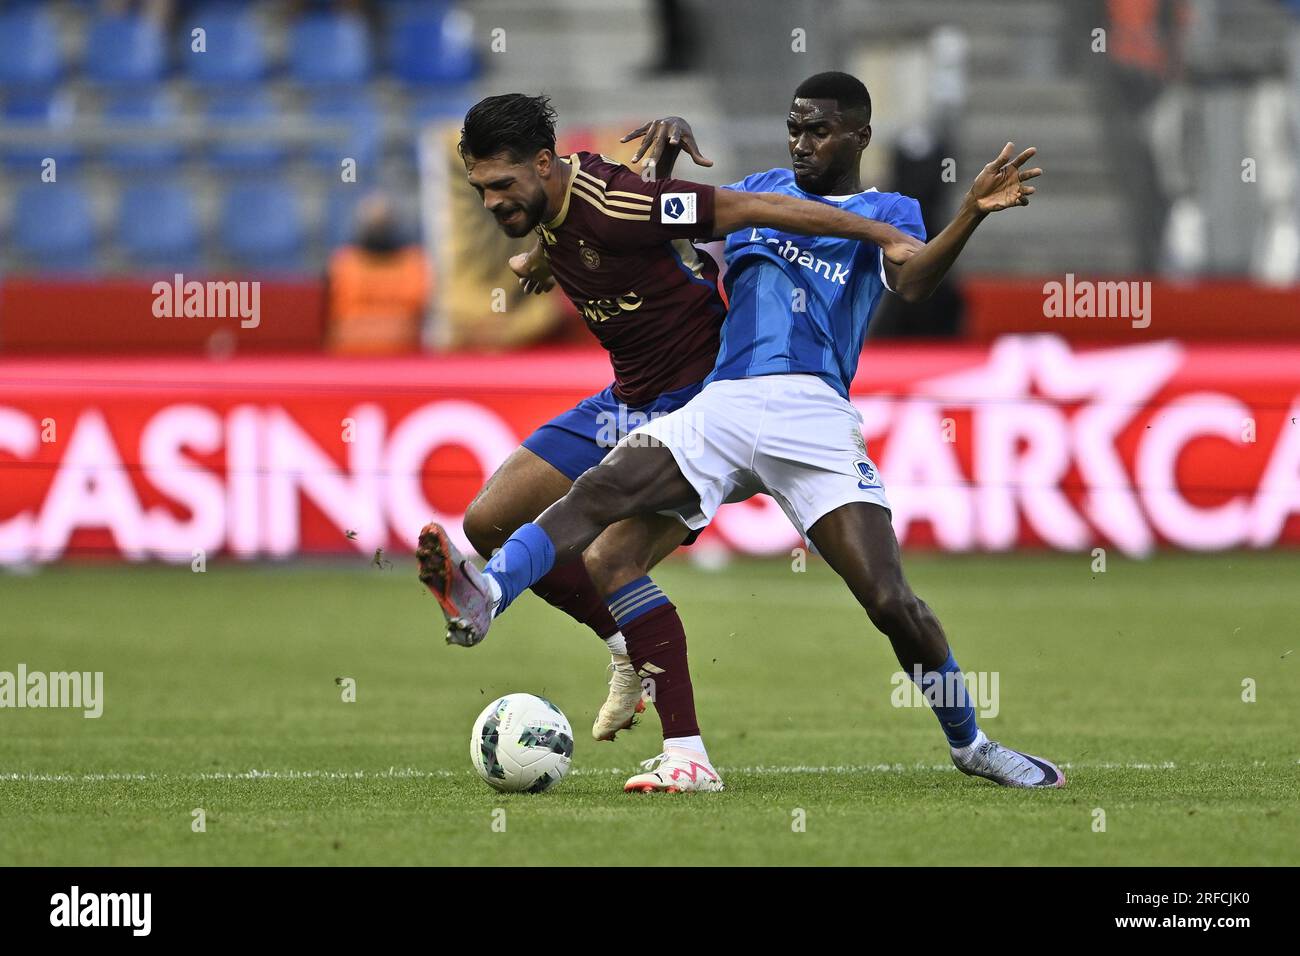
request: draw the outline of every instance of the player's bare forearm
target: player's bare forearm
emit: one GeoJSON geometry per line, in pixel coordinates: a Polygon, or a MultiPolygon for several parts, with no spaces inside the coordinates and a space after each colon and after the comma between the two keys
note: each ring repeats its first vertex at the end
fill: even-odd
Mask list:
{"type": "Polygon", "coordinates": [[[902,264],[923,247],[922,243],[888,223],[851,213],[830,205],[774,193],[751,193],[719,188],[715,193],[715,234],[722,236],[741,228],[770,228],[801,235],[821,235],[874,243],[880,247],[888,261],[902,264]]]}
{"type": "Polygon", "coordinates": [[[982,212],[968,198],[949,225],[902,264],[885,263],[885,273],[894,292],[908,302],[923,301],[933,294],[958,257],[966,243],[986,214],[982,212]]]}

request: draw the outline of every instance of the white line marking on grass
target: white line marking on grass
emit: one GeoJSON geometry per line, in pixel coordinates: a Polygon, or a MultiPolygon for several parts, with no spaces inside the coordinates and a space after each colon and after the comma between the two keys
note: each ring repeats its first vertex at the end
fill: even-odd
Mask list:
{"type": "MultiPolygon", "coordinates": [[[[391,767],[385,770],[251,770],[239,772],[158,773],[154,772],[114,772],[75,774],[16,772],[0,773],[0,783],[94,783],[172,781],[209,782],[265,780],[283,781],[304,780],[445,779],[474,776],[473,770],[422,769],[406,767],[391,767]]],[[[869,773],[956,772],[952,764],[881,764],[869,765],[795,765],[791,766],[767,765],[744,767],[718,767],[720,772],[739,774],[798,774],[843,775],[869,773]]],[[[1065,763],[1060,766],[1070,769],[1177,770],[1174,761],[1156,763],[1130,763],[1108,762],[1075,764],[1065,763]]],[[[569,776],[614,776],[628,774],[629,768],[580,768],[570,771],[569,776]]]]}

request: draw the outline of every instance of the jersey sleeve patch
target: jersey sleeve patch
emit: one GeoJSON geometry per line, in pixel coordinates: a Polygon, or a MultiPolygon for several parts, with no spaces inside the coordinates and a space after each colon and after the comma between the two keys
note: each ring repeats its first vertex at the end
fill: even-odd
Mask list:
{"type": "Polygon", "coordinates": [[[660,212],[660,222],[664,224],[677,225],[689,225],[696,224],[697,218],[696,194],[692,192],[680,192],[668,193],[661,193],[660,212]]]}

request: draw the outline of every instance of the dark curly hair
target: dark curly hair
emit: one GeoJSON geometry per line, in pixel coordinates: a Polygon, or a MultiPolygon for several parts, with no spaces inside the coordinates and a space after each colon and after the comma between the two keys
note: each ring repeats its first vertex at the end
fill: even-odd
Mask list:
{"type": "Polygon", "coordinates": [[[519,92],[486,97],[473,106],[466,114],[458,148],[462,157],[471,156],[483,159],[503,152],[508,153],[514,162],[522,162],[543,149],[556,150],[555,129],[556,112],[545,95],[529,96],[519,92]]]}

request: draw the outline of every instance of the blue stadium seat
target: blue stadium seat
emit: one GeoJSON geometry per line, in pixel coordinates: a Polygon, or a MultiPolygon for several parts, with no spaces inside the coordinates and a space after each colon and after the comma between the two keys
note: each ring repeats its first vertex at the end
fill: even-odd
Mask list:
{"type": "Polygon", "coordinates": [[[180,59],[187,76],[198,85],[225,86],[256,83],[266,74],[266,52],[262,33],[252,10],[227,4],[204,6],[185,19],[180,38],[180,59]],[[192,45],[194,28],[202,28],[205,32],[206,52],[193,52],[192,45]]]}
{"type": "Polygon", "coordinates": [[[122,16],[100,16],[91,26],[86,40],[84,70],[88,78],[99,83],[115,84],[119,83],[142,84],[155,82],[163,76],[165,64],[165,47],[163,33],[159,25],[151,19],[141,16],[126,15],[122,16]]]}
{"type": "Polygon", "coordinates": [[[325,221],[325,242],[327,250],[331,251],[340,246],[350,243],[354,237],[355,225],[355,210],[361,198],[365,195],[367,190],[356,184],[336,189],[328,196],[325,221]]]}
{"type": "MultiPolygon", "coordinates": [[[[124,129],[164,130],[174,125],[181,115],[175,99],[169,92],[161,88],[150,88],[141,90],[123,90],[111,96],[105,105],[103,116],[106,121],[121,125],[124,129]]],[[[184,159],[184,147],[176,141],[160,140],[151,141],[142,136],[139,141],[108,145],[104,150],[104,159],[112,166],[123,169],[139,168],[153,170],[175,166],[184,159]]]]}
{"type": "MultiPolygon", "coordinates": [[[[219,131],[222,125],[237,124],[243,126],[260,123],[266,130],[275,130],[280,111],[271,96],[262,87],[249,90],[217,93],[210,98],[205,112],[212,130],[219,131]]],[[[206,152],[206,156],[217,167],[233,171],[266,170],[273,169],[285,161],[287,153],[284,147],[270,140],[256,137],[252,139],[232,139],[220,141],[206,152]]]]}
{"type": "Polygon", "coordinates": [[[314,163],[337,174],[343,158],[349,157],[357,161],[359,180],[374,172],[379,158],[380,134],[380,115],[371,99],[364,92],[336,93],[313,96],[308,108],[310,116],[321,126],[331,124],[345,127],[347,131],[342,140],[312,147],[308,158],[314,163]]]}
{"type": "MultiPolygon", "coordinates": [[[[5,122],[35,130],[71,129],[75,121],[75,103],[70,93],[30,92],[14,92],[6,99],[2,115],[5,122]]],[[[20,171],[30,171],[33,177],[39,175],[43,161],[47,158],[55,159],[58,172],[73,167],[83,158],[80,148],[70,141],[50,138],[48,142],[28,145],[7,141],[0,148],[0,160],[9,168],[20,171]]]]}
{"type": "Polygon", "coordinates": [[[137,267],[190,268],[198,261],[201,236],[194,198],[188,189],[178,183],[132,185],[123,191],[118,218],[117,239],[121,247],[137,267]]]}
{"type": "Polygon", "coordinates": [[[221,233],[222,245],[231,257],[247,268],[263,271],[301,271],[303,262],[304,230],[297,194],[289,181],[266,181],[233,186],[224,197],[221,215],[221,233]]]}
{"type": "Polygon", "coordinates": [[[0,86],[47,87],[58,81],[62,73],[63,63],[57,27],[48,10],[40,6],[21,6],[0,12],[0,86]]]}
{"type": "Polygon", "coordinates": [[[361,16],[320,12],[304,15],[294,25],[292,30],[290,59],[292,78],[305,85],[323,85],[357,83],[368,79],[371,69],[368,30],[361,16]]]}
{"type": "Polygon", "coordinates": [[[387,54],[394,73],[404,82],[417,85],[463,83],[472,79],[478,74],[478,64],[473,47],[473,19],[465,12],[442,3],[404,5],[393,10],[387,32],[387,54]]]}
{"type": "Polygon", "coordinates": [[[20,188],[15,201],[12,234],[13,247],[38,271],[83,271],[92,267],[94,260],[95,232],[89,196],[78,186],[70,183],[33,183],[20,188]]]}
{"type": "Polygon", "coordinates": [[[409,108],[409,115],[412,122],[417,125],[449,119],[462,120],[466,112],[480,98],[475,86],[449,86],[426,91],[415,97],[409,108]]]}
{"type": "Polygon", "coordinates": [[[123,192],[118,221],[118,239],[123,249],[138,265],[190,267],[198,258],[201,236],[195,200],[188,188],[178,183],[151,184],[130,186],[123,192]]]}

